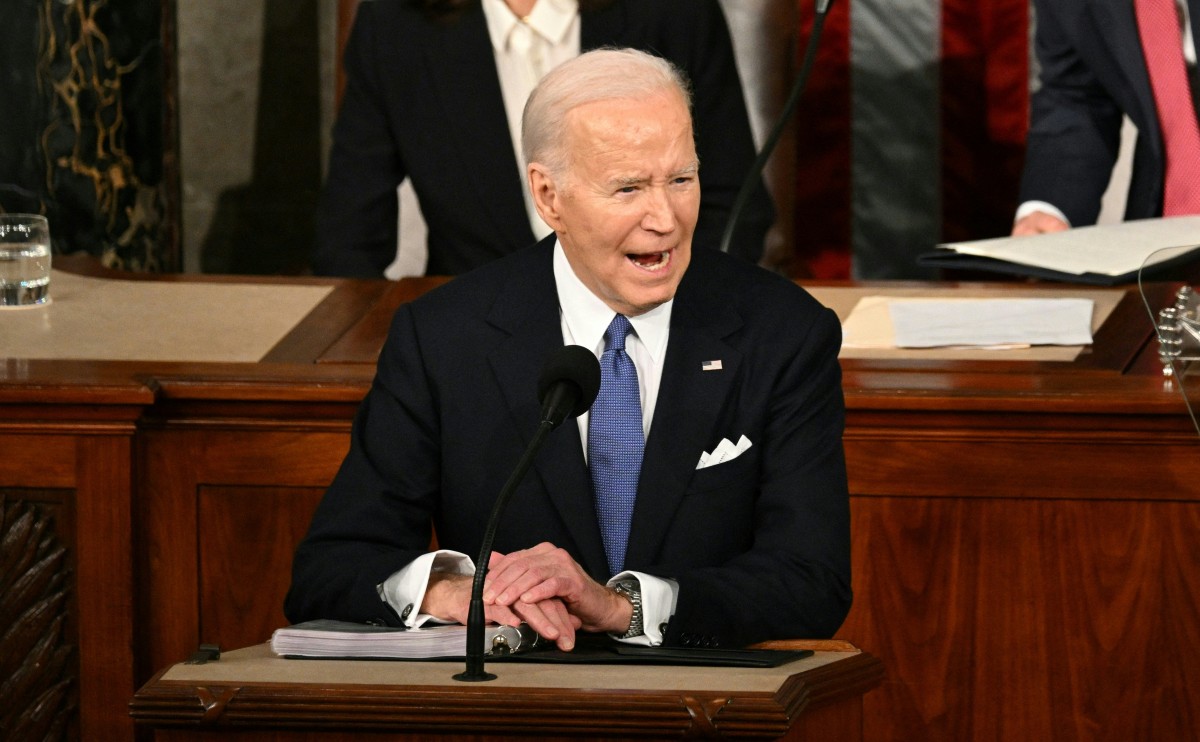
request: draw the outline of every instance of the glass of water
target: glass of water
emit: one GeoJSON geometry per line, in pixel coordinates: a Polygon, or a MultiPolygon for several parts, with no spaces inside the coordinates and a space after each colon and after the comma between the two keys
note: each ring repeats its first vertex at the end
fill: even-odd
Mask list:
{"type": "Polygon", "coordinates": [[[49,226],[46,217],[33,214],[0,214],[0,307],[39,305],[48,302],[50,297],[49,290],[51,259],[49,226]]]}

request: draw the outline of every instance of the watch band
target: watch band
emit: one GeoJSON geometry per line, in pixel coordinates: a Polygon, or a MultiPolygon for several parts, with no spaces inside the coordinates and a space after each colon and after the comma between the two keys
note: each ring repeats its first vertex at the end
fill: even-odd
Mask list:
{"type": "Polygon", "coordinates": [[[627,599],[631,603],[632,611],[630,622],[628,629],[620,638],[625,639],[644,635],[643,620],[643,611],[640,584],[637,580],[621,580],[614,584],[613,588],[616,593],[627,599]]]}

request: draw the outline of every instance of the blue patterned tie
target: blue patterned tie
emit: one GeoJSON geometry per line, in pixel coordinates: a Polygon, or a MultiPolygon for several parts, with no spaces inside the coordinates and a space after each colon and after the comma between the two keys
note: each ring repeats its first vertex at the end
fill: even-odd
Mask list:
{"type": "Polygon", "coordinates": [[[608,564],[612,574],[620,572],[623,565],[644,449],[644,437],[637,370],[625,349],[625,340],[632,328],[627,318],[617,313],[605,333],[605,349],[600,359],[601,381],[599,393],[589,413],[588,456],[594,491],[596,509],[601,528],[608,564]]]}

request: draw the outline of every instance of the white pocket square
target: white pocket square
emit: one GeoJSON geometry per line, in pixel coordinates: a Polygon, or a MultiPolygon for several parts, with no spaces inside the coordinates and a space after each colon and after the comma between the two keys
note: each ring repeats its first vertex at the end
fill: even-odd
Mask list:
{"type": "Polygon", "coordinates": [[[735,445],[728,439],[722,439],[715,449],[710,453],[706,452],[702,453],[696,468],[697,470],[720,464],[738,457],[752,446],[751,441],[743,434],[735,445]]]}

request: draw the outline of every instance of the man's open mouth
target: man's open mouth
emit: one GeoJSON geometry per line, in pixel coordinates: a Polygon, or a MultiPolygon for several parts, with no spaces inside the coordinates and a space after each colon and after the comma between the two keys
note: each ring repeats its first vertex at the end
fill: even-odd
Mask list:
{"type": "Polygon", "coordinates": [[[670,263],[673,250],[667,250],[665,251],[642,254],[627,254],[627,258],[635,265],[643,270],[652,271],[659,271],[665,269],[670,263]]]}

